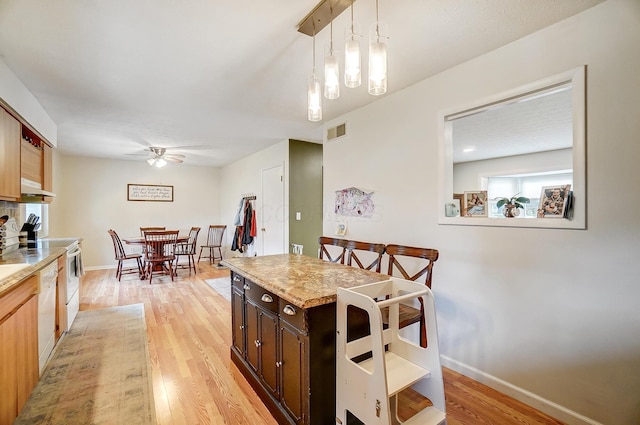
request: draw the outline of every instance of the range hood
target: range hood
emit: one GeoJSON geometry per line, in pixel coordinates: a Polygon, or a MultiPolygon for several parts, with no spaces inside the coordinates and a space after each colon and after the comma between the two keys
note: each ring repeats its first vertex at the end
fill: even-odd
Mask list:
{"type": "Polygon", "coordinates": [[[24,196],[42,196],[53,197],[57,196],[54,193],[46,191],[42,189],[42,185],[39,183],[25,178],[21,178],[21,194],[24,196]]]}

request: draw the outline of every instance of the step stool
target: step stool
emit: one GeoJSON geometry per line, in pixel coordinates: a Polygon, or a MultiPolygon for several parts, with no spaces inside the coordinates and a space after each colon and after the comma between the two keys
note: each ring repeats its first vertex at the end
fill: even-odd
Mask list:
{"type": "Polygon", "coordinates": [[[431,290],[423,284],[392,277],[388,280],[351,288],[337,288],[337,324],[336,347],[337,376],[336,383],[336,424],[347,425],[347,411],[367,425],[436,425],[446,423],[444,388],[439,355],[434,299],[431,290]],[[399,335],[399,303],[415,302],[421,296],[424,302],[428,345],[425,349],[399,335]],[[422,410],[404,422],[400,421],[397,414],[397,393],[409,387],[429,399],[433,405],[422,410]],[[369,318],[370,334],[351,341],[347,341],[348,318],[347,309],[350,305],[364,310],[369,318]],[[383,329],[381,308],[389,308],[389,325],[387,329],[383,329]]]}

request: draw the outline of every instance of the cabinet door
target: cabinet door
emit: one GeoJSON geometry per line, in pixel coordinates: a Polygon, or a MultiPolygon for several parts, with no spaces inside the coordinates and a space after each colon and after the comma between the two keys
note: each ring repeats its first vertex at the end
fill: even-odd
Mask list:
{"type": "Polygon", "coordinates": [[[242,291],[234,286],[233,287],[231,295],[232,311],[232,345],[236,350],[244,359],[245,353],[245,341],[244,337],[245,335],[244,328],[245,328],[244,321],[244,303],[242,291]]]}
{"type": "Polygon", "coordinates": [[[278,347],[278,319],[276,315],[266,310],[260,311],[260,349],[261,369],[260,374],[263,381],[268,390],[273,394],[276,399],[278,398],[278,365],[277,361],[278,347]]]}
{"type": "Polygon", "coordinates": [[[20,181],[20,152],[21,126],[19,122],[5,111],[4,109],[0,108],[0,199],[10,200],[14,201],[19,200],[21,196],[20,181]]]}
{"type": "Polygon", "coordinates": [[[0,325],[0,363],[0,387],[1,391],[0,402],[0,424],[12,424],[17,415],[17,372],[15,367],[17,354],[17,329],[18,325],[14,314],[0,325]]]}
{"type": "Polygon", "coordinates": [[[280,320],[281,361],[280,365],[281,379],[281,404],[298,423],[303,423],[303,415],[306,410],[306,401],[310,395],[309,393],[308,376],[306,372],[305,361],[307,354],[307,342],[306,337],[297,330],[284,322],[280,320]]]}
{"type": "Polygon", "coordinates": [[[245,324],[246,342],[246,360],[254,372],[258,373],[259,369],[259,346],[260,342],[259,331],[259,317],[260,311],[259,307],[250,301],[248,299],[245,304],[245,308],[246,320],[245,324]]]}
{"type": "MultiPolygon", "coordinates": [[[[52,148],[45,143],[43,143],[43,155],[42,159],[43,163],[43,175],[42,188],[46,191],[53,192],[53,180],[52,157],[52,148]]],[[[45,202],[52,202],[53,197],[43,197],[45,202]]]]}
{"type": "Polygon", "coordinates": [[[27,401],[33,389],[37,384],[39,377],[38,340],[38,298],[34,295],[30,300],[23,305],[14,315],[18,325],[17,332],[17,376],[18,380],[17,385],[17,412],[19,413],[27,401]]]}

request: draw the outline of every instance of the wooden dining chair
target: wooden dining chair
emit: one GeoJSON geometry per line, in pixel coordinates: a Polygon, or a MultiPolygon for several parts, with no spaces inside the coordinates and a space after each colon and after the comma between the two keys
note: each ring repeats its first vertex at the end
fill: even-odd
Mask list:
{"type": "Polygon", "coordinates": [[[176,257],[176,268],[185,268],[189,269],[189,274],[193,268],[194,274],[198,273],[197,272],[195,259],[196,247],[198,235],[201,229],[200,227],[192,227],[189,233],[189,238],[187,242],[179,243],[176,244],[176,249],[175,253],[176,257]],[[180,264],[179,261],[181,256],[186,256],[188,261],[188,265],[180,264]]]}
{"type": "Polygon", "coordinates": [[[117,262],[116,275],[119,282],[123,274],[129,274],[138,273],[139,279],[144,279],[144,270],[142,262],[142,255],[138,253],[127,254],[124,249],[121,240],[115,231],[109,228],[108,232],[112,239],[115,253],[115,258],[117,262]],[[124,262],[129,260],[135,260],[138,266],[124,267],[124,262]]]}
{"type": "Polygon", "coordinates": [[[318,238],[319,248],[319,259],[321,259],[335,263],[345,264],[346,251],[346,247],[347,241],[343,239],[321,236],[318,238]],[[338,249],[331,248],[332,246],[338,249]]]}
{"type": "Polygon", "coordinates": [[[146,236],[143,234],[147,231],[162,231],[166,230],[166,227],[140,227],[140,232],[142,237],[146,236]]]}
{"type": "MultiPolygon", "coordinates": [[[[436,249],[413,247],[398,245],[386,245],[386,252],[389,258],[388,271],[388,276],[394,276],[401,277],[407,280],[416,281],[423,281],[426,286],[431,288],[433,266],[439,257],[439,253],[436,249]],[[407,272],[408,268],[412,272],[407,272]]],[[[419,298],[420,305],[419,309],[406,304],[400,304],[400,310],[399,327],[402,328],[416,323],[420,323],[420,344],[422,348],[427,346],[426,328],[424,310],[424,304],[422,298],[419,298]]],[[[383,317],[383,322],[388,323],[388,317],[383,317]]]]}
{"type": "Polygon", "coordinates": [[[362,269],[380,272],[382,264],[382,258],[385,251],[385,245],[375,243],[347,240],[345,246],[347,257],[347,265],[361,268],[362,269]],[[373,253],[373,256],[367,253],[373,253]],[[374,260],[370,261],[372,257],[374,260]]]}
{"type": "Polygon", "coordinates": [[[175,276],[174,267],[176,245],[179,231],[177,230],[163,231],[148,231],[144,233],[145,243],[145,260],[146,274],[149,278],[149,282],[151,285],[154,273],[168,274],[173,281],[175,276]]]}
{"type": "Polygon", "coordinates": [[[208,231],[206,244],[201,246],[198,261],[199,262],[202,256],[203,250],[208,250],[208,256],[203,257],[206,259],[209,258],[210,264],[214,263],[216,259],[223,260],[221,249],[224,235],[227,225],[210,225],[208,231]],[[218,255],[215,254],[217,250],[218,255]]]}

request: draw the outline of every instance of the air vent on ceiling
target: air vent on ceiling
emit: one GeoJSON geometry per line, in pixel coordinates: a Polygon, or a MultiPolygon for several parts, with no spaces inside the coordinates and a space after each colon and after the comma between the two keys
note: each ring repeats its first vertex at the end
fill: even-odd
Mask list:
{"type": "Polygon", "coordinates": [[[346,123],[344,123],[332,128],[327,129],[327,140],[330,141],[332,140],[346,135],[346,123]]]}

